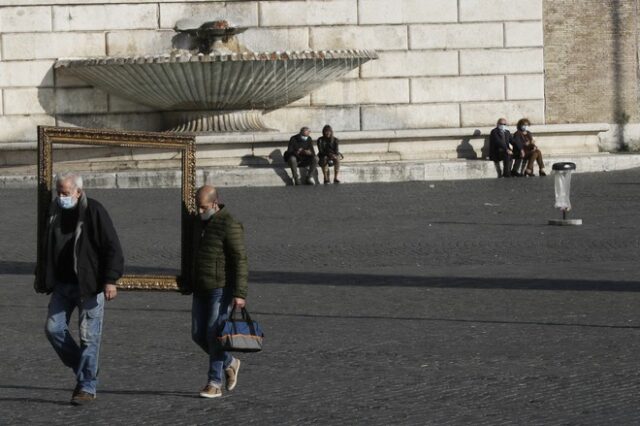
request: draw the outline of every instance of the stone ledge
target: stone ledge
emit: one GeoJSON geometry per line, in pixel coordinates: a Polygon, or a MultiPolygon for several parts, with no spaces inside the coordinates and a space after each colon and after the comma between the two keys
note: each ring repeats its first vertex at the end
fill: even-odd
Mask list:
{"type": "MultiPolygon", "coordinates": [[[[338,134],[340,141],[357,141],[368,140],[372,141],[381,140],[385,141],[398,139],[435,138],[475,138],[480,139],[488,137],[493,127],[470,127],[466,128],[415,129],[401,130],[357,131],[342,132],[338,134]]],[[[287,142],[293,133],[277,132],[256,132],[254,133],[214,134],[204,135],[198,135],[196,139],[197,145],[208,145],[236,143],[287,142]]],[[[586,123],[584,124],[561,124],[532,126],[532,131],[536,137],[567,134],[596,135],[610,130],[609,124],[603,123],[586,123]]],[[[37,148],[37,142],[11,142],[9,143],[0,143],[0,151],[21,150],[33,150],[37,148]]],[[[59,145],[64,149],[76,149],[80,147],[69,145],[59,145]]],[[[510,130],[515,131],[512,125],[510,130]]],[[[319,130],[314,129],[317,134],[319,130]]]]}
{"type": "MultiPolygon", "coordinates": [[[[378,161],[412,161],[485,158],[487,154],[489,127],[477,128],[462,128],[342,132],[338,133],[341,143],[341,150],[345,157],[345,164],[378,161]]],[[[286,147],[291,134],[275,132],[205,135],[197,137],[197,154],[199,164],[210,166],[225,166],[270,165],[283,164],[282,154],[286,147]]],[[[577,154],[593,154],[599,152],[599,134],[608,130],[609,126],[605,124],[565,124],[561,125],[540,125],[533,128],[537,142],[545,156],[577,154]]],[[[89,164],[92,170],[108,171],[112,164],[120,164],[141,169],[161,169],[175,166],[162,156],[151,158],[145,150],[123,150],[118,148],[59,145],[64,151],[60,161],[89,164]]],[[[36,142],[0,144],[0,167],[10,167],[36,164],[36,142]]]]}
{"type": "MultiPolygon", "coordinates": [[[[414,129],[402,130],[358,131],[341,132],[337,135],[341,141],[370,140],[411,139],[422,138],[461,138],[465,137],[486,138],[494,127],[468,127],[463,128],[414,129]]],[[[211,144],[241,142],[276,142],[290,139],[291,133],[273,132],[266,133],[253,133],[210,135],[197,136],[197,144],[211,144]]],[[[584,124],[564,124],[531,126],[531,129],[535,136],[548,135],[558,135],[571,133],[584,135],[605,132],[609,130],[609,125],[605,123],[586,123],[584,124]]],[[[515,127],[511,126],[511,131],[515,131],[515,127]]],[[[319,129],[314,129],[319,134],[319,129]]]]}
{"type": "MultiPolygon", "coordinates": [[[[374,183],[416,181],[434,181],[496,178],[496,173],[493,163],[489,161],[467,160],[446,160],[444,161],[404,162],[385,162],[346,164],[341,168],[341,177],[345,183],[374,183]]],[[[207,167],[198,169],[196,177],[197,184],[211,183],[221,187],[266,186],[283,186],[290,180],[288,170],[283,167],[253,167],[241,166],[239,167],[207,167]]],[[[101,173],[92,172],[82,173],[87,188],[158,188],[181,187],[181,172],[177,170],[139,170],[137,171],[107,172],[101,173]]],[[[623,154],[617,155],[602,153],[604,154],[557,156],[545,158],[548,164],[560,161],[571,161],[577,164],[577,173],[614,171],[640,167],[640,154],[623,154]]],[[[36,186],[36,176],[32,174],[0,175],[0,188],[32,188],[36,186]]]]}

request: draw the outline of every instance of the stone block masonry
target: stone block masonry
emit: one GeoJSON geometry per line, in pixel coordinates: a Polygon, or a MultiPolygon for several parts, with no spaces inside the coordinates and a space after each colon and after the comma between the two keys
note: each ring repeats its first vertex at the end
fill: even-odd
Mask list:
{"type": "Polygon", "coordinates": [[[379,59],[366,64],[343,78],[280,110],[269,113],[265,119],[273,128],[293,132],[303,125],[310,125],[315,132],[328,122],[338,131],[388,130],[495,124],[494,114],[508,113],[510,121],[516,121],[520,114],[528,114],[540,124],[545,122],[543,19],[542,0],[317,0],[167,1],[137,0],[67,2],[43,0],[34,5],[25,0],[12,0],[11,6],[0,7],[0,117],[14,128],[0,127],[0,140],[10,142],[34,140],[35,132],[23,126],[46,124],[120,127],[149,130],[162,130],[162,115],[130,100],[113,97],[91,88],[85,82],[52,70],[55,59],[63,57],[138,56],[159,54],[171,51],[176,21],[186,18],[208,20],[223,19],[248,28],[238,39],[254,51],[373,49],[379,52],[379,59]]]}

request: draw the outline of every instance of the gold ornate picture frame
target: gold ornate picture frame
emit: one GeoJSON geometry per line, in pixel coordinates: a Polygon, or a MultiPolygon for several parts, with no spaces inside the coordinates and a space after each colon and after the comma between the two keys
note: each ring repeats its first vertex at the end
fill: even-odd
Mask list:
{"type": "Polygon", "coordinates": [[[179,276],[167,275],[125,275],[117,282],[118,288],[145,290],[173,290],[188,291],[190,287],[193,225],[193,219],[196,213],[195,198],[196,161],[195,136],[165,133],[58,127],[38,126],[38,174],[37,233],[38,246],[37,257],[37,267],[40,271],[43,256],[42,245],[44,238],[47,211],[52,200],[53,190],[53,145],[58,144],[121,147],[128,148],[148,148],[156,150],[177,151],[181,153],[182,180],[181,237],[181,270],[179,276]]]}

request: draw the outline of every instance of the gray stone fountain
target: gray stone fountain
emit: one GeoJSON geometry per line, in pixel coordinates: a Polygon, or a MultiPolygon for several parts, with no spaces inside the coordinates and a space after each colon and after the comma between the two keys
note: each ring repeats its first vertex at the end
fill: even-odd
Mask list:
{"type": "Polygon", "coordinates": [[[198,23],[191,20],[177,22],[175,29],[179,34],[176,38],[180,47],[164,55],[128,57],[108,57],[84,59],[58,59],[55,68],[65,68],[67,72],[107,92],[167,113],[168,128],[175,131],[196,132],[232,132],[269,130],[262,120],[263,113],[282,107],[303,97],[327,83],[339,78],[360,65],[378,56],[374,51],[360,50],[299,51],[291,52],[253,52],[240,44],[236,36],[247,29],[230,26],[226,21],[198,23]]]}

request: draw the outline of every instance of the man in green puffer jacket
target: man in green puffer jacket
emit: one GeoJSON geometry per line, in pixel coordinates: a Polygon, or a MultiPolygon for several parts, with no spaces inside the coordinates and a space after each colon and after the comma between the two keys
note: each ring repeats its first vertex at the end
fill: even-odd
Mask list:
{"type": "Polygon", "coordinates": [[[200,391],[200,397],[213,398],[222,396],[223,371],[226,381],[226,389],[231,390],[236,386],[240,361],[221,349],[216,337],[232,306],[239,309],[245,306],[247,294],[248,265],[244,241],[244,232],[242,224],[234,219],[223,204],[218,204],[217,190],[212,186],[205,185],[197,190],[196,201],[201,221],[196,227],[197,235],[197,246],[195,252],[195,273],[193,291],[192,318],[192,338],[209,356],[208,384],[200,391]]]}

